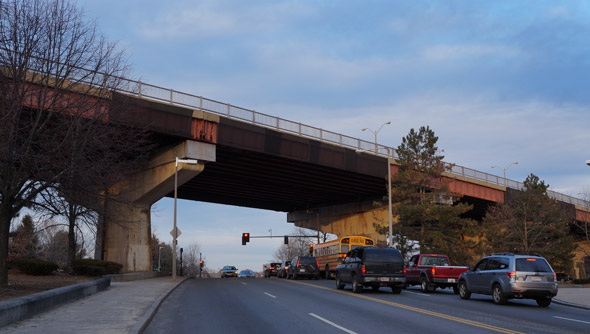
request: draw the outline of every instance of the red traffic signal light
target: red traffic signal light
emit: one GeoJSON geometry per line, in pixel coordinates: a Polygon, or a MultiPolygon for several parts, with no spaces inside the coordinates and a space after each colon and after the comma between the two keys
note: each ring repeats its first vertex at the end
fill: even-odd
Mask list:
{"type": "Polygon", "coordinates": [[[248,233],[243,233],[242,236],[242,245],[246,245],[247,242],[249,242],[250,236],[250,234],[248,233]]]}
{"type": "Polygon", "coordinates": [[[310,256],[313,256],[313,250],[314,246],[315,245],[311,244],[309,246],[309,252],[310,256]]]}
{"type": "Polygon", "coordinates": [[[204,266],[204,262],[202,259],[200,262],[200,268],[203,268],[204,266]]]}

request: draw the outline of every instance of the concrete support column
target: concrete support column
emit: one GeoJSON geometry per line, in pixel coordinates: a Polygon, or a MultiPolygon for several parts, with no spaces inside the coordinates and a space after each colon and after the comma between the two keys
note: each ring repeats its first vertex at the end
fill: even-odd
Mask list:
{"type": "Polygon", "coordinates": [[[123,264],[123,272],[144,271],[152,271],[150,243],[151,239],[151,221],[150,214],[151,206],[158,200],[174,191],[175,157],[186,159],[195,159],[200,162],[196,165],[179,164],[178,169],[178,186],[180,186],[198,175],[204,168],[206,162],[215,161],[215,145],[192,141],[186,141],[181,144],[158,153],[150,162],[146,169],[132,176],[109,189],[109,196],[101,220],[104,240],[97,240],[97,248],[102,253],[105,260],[112,261],[123,264]]]}
{"type": "MultiPolygon", "coordinates": [[[[376,244],[385,247],[387,243],[385,234],[378,233],[377,228],[380,227],[388,228],[389,223],[388,216],[388,207],[386,201],[374,200],[368,200],[360,202],[354,202],[346,204],[307,210],[296,211],[288,213],[287,221],[292,222],[297,226],[314,230],[318,229],[322,232],[330,233],[342,237],[352,235],[357,235],[369,237],[375,240],[376,244]]],[[[397,221],[394,216],[394,225],[397,221]]]]}

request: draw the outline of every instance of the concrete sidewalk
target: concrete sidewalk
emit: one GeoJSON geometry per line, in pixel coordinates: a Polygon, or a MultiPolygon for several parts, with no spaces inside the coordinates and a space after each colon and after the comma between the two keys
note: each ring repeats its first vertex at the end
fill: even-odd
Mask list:
{"type": "Polygon", "coordinates": [[[583,309],[590,310],[590,288],[576,287],[564,287],[560,286],[557,296],[553,298],[553,302],[559,304],[583,309]]]}
{"type": "Polygon", "coordinates": [[[40,314],[31,318],[0,328],[0,333],[41,333],[45,334],[56,333],[139,333],[143,325],[149,321],[159,305],[171,291],[184,281],[184,277],[179,277],[173,282],[171,276],[123,282],[113,282],[109,289],[40,314]]]}

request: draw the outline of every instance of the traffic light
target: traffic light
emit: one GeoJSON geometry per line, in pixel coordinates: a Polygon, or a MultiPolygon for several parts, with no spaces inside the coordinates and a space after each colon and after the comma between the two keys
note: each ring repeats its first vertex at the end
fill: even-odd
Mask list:
{"type": "Polygon", "coordinates": [[[309,255],[312,256],[313,256],[313,246],[314,248],[313,244],[310,244],[309,247],[309,255]]]}
{"type": "Polygon", "coordinates": [[[200,268],[203,268],[204,266],[204,262],[202,259],[200,262],[200,268]]]}
{"type": "Polygon", "coordinates": [[[242,236],[242,245],[246,245],[247,242],[249,242],[250,236],[250,234],[248,233],[243,233],[242,236]]]}
{"type": "Polygon", "coordinates": [[[284,237],[284,244],[288,244],[288,237],[286,234],[284,237]]]}

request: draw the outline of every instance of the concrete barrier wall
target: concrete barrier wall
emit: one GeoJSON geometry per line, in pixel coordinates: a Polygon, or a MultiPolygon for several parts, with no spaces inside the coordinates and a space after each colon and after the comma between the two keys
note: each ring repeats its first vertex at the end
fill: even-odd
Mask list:
{"type": "Polygon", "coordinates": [[[59,305],[76,300],[106,289],[111,285],[111,277],[104,277],[97,280],[54,289],[22,297],[7,300],[0,302],[0,327],[5,326],[48,310],[59,305]]]}

